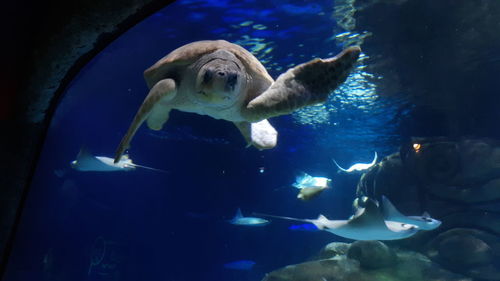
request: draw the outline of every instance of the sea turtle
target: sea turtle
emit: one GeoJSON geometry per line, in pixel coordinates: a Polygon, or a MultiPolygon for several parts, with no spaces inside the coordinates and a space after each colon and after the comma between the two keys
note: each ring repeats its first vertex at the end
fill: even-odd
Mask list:
{"type": "Polygon", "coordinates": [[[259,149],[273,148],[277,141],[277,133],[266,118],[287,114],[306,106],[324,102],[332,91],[345,81],[361,51],[359,47],[349,47],[333,58],[323,59],[315,59],[290,69],[280,75],[275,82],[257,58],[241,46],[222,40],[211,41],[206,40],[189,43],[176,49],[145,70],[144,77],[150,90],[135,116],[126,134],[121,141],[115,155],[115,162],[119,161],[120,157],[129,146],[130,141],[142,123],[146,121],[149,129],[160,130],[167,120],[172,109],[204,115],[233,122],[241,132],[248,143],[259,149]]]}

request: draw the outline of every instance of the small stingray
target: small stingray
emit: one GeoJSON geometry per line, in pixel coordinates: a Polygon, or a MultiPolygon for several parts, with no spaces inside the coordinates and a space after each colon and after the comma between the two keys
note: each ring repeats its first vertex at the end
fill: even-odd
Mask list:
{"type": "Polygon", "coordinates": [[[345,238],[356,240],[395,240],[407,238],[413,235],[418,231],[418,227],[414,225],[392,221],[386,221],[383,216],[376,202],[370,199],[366,198],[364,203],[364,207],[359,209],[357,213],[353,217],[348,220],[328,220],[324,215],[319,215],[317,219],[301,219],[288,217],[260,214],[257,215],[296,221],[308,222],[314,224],[318,229],[326,231],[345,238]]]}
{"type": "Polygon", "coordinates": [[[253,217],[245,217],[243,216],[240,208],[238,208],[236,213],[233,219],[229,220],[229,223],[236,225],[251,226],[263,226],[269,224],[269,221],[261,218],[253,217]]]}
{"type": "Polygon", "coordinates": [[[347,173],[360,172],[366,170],[367,170],[376,164],[377,158],[377,152],[375,152],[375,155],[373,161],[370,163],[357,163],[353,165],[347,169],[342,168],[334,159],[332,159],[335,164],[338,168],[340,170],[347,173]]]}
{"type": "Polygon", "coordinates": [[[166,172],[166,171],[158,169],[140,165],[133,163],[131,159],[127,155],[123,155],[117,163],[113,163],[114,159],[109,157],[101,156],[95,156],[90,153],[87,149],[83,148],[78,152],[77,159],[71,162],[71,167],[76,170],[81,171],[94,171],[103,172],[122,171],[126,171],[135,170],[135,168],[142,168],[160,172],[166,172]]]}
{"type": "Polygon", "coordinates": [[[390,201],[384,196],[382,196],[382,203],[384,218],[387,220],[416,225],[419,229],[424,230],[431,230],[435,229],[441,225],[441,221],[431,218],[429,214],[426,212],[421,216],[406,216],[400,213],[390,201]]]}

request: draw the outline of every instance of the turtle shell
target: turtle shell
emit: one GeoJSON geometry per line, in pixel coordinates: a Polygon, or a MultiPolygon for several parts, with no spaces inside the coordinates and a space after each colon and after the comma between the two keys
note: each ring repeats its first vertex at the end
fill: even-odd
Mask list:
{"type": "Polygon", "coordinates": [[[193,63],[205,54],[211,53],[217,50],[222,49],[229,51],[235,55],[243,64],[248,75],[251,79],[250,88],[250,92],[254,92],[254,95],[258,95],[267,89],[274,81],[265,68],[257,58],[248,51],[242,47],[224,40],[205,40],[190,43],[182,46],[176,49],[158,61],[144,72],[144,77],[149,88],[153,87],[158,81],[167,78],[172,78],[175,80],[179,74],[179,67],[182,68],[193,63]]]}

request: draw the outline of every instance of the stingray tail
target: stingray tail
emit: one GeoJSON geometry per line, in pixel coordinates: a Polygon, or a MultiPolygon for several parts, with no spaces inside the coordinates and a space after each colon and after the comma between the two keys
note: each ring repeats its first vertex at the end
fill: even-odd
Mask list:
{"type": "Polygon", "coordinates": [[[150,167],[137,164],[133,163],[131,163],[127,165],[129,165],[134,166],[132,167],[142,168],[154,171],[165,173],[170,173],[167,171],[155,168],[150,167]]]}
{"type": "Polygon", "coordinates": [[[341,167],[335,160],[336,159],[332,159],[332,160],[334,163],[338,168],[340,170],[344,172],[348,172],[348,170],[341,167]]]}
{"type": "Polygon", "coordinates": [[[267,217],[280,219],[294,221],[306,222],[313,223],[313,220],[307,219],[294,218],[292,217],[280,216],[267,214],[259,213],[254,212],[254,213],[251,214],[256,216],[263,217],[267,217]]]}
{"type": "Polygon", "coordinates": [[[328,219],[324,216],[320,214],[317,219],[302,219],[290,217],[283,216],[269,215],[270,214],[256,213],[254,211],[253,215],[263,217],[268,217],[286,220],[304,222],[310,223],[314,225],[319,229],[321,230],[325,229],[325,225],[328,221],[328,219]]]}

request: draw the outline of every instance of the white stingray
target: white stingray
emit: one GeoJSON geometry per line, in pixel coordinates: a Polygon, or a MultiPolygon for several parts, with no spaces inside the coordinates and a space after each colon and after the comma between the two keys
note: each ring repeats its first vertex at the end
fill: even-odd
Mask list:
{"type": "Polygon", "coordinates": [[[416,225],[419,229],[426,230],[433,230],[441,225],[441,221],[431,218],[429,214],[425,212],[422,216],[406,216],[400,213],[390,201],[384,196],[382,196],[382,207],[385,220],[395,221],[416,225]]]}
{"type": "Polygon", "coordinates": [[[261,214],[258,215],[290,220],[308,222],[314,224],[318,229],[326,231],[345,238],[356,240],[395,240],[407,238],[412,236],[419,230],[416,225],[387,220],[384,219],[383,215],[378,206],[373,200],[366,198],[363,208],[359,208],[356,214],[351,218],[347,220],[330,220],[320,214],[317,219],[300,219],[296,218],[261,214]]]}
{"type": "Polygon", "coordinates": [[[76,160],[71,162],[71,167],[76,170],[81,171],[94,171],[103,172],[124,171],[128,171],[135,170],[135,168],[142,168],[162,172],[166,172],[166,171],[137,164],[133,163],[131,159],[127,155],[123,155],[117,163],[114,163],[114,159],[109,157],[101,156],[96,156],[92,155],[89,151],[82,147],[77,156],[76,160]]]}
{"type": "Polygon", "coordinates": [[[342,168],[335,160],[336,159],[332,159],[335,164],[341,171],[349,173],[363,171],[368,169],[375,165],[377,160],[377,152],[375,152],[374,158],[372,162],[370,163],[357,163],[353,165],[347,169],[342,168]]]}

